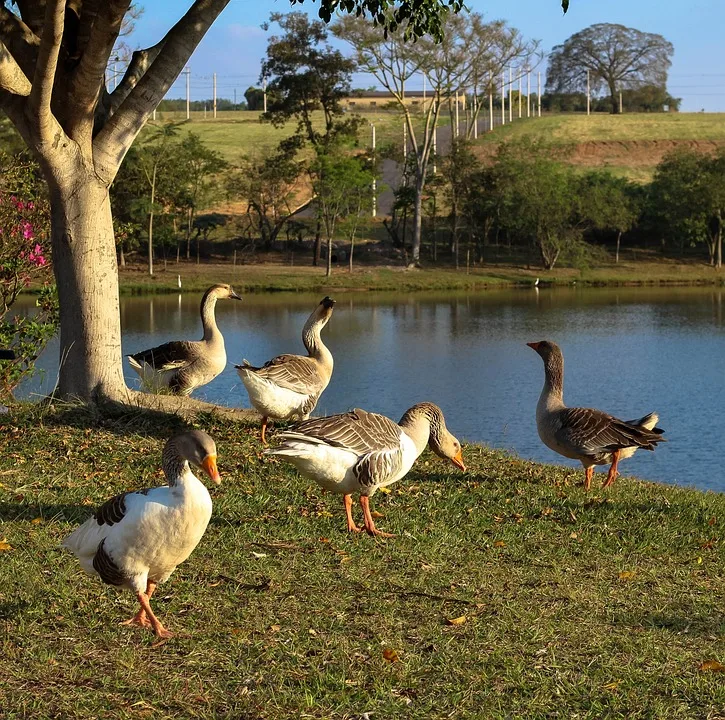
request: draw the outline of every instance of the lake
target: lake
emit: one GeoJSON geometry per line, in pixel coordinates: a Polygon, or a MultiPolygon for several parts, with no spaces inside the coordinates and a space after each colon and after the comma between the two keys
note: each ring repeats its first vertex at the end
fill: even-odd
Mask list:
{"type": "MultiPolygon", "coordinates": [[[[336,413],[357,406],[398,419],[410,405],[427,399],[442,406],[450,429],[462,439],[512,451],[525,458],[581,466],[557,456],[539,443],[535,423],[535,407],[543,382],[543,361],[524,343],[544,339],[555,340],[562,348],[565,359],[565,401],[570,405],[594,406],[628,420],[657,409],[668,440],[653,453],[642,450],[621,465],[623,474],[708,489],[725,491],[723,412],[725,408],[725,291],[721,288],[622,288],[584,289],[550,287],[470,293],[337,293],[335,312],[322,336],[336,359],[332,381],[317,406],[316,414],[336,413]]],[[[249,407],[248,398],[233,366],[244,358],[257,365],[282,352],[304,353],[299,332],[321,295],[288,294],[246,295],[243,301],[219,301],[216,320],[225,336],[229,365],[220,376],[192,396],[228,406],[249,407]]],[[[198,339],[202,336],[198,307],[200,295],[122,297],[123,355],[175,339],[198,339]]],[[[23,389],[23,395],[50,391],[57,372],[57,343],[53,343],[39,361],[44,373],[23,389]]],[[[130,387],[137,387],[139,380],[124,359],[124,370],[130,387]]],[[[21,307],[32,307],[32,298],[23,298],[21,307]]]]}

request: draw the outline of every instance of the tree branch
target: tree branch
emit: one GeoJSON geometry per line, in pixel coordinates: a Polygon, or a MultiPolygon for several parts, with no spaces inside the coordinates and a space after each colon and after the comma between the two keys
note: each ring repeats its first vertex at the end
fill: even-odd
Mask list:
{"type": "Polygon", "coordinates": [[[80,135],[84,135],[90,140],[92,134],[95,108],[98,102],[99,94],[104,87],[104,76],[107,63],[120,30],[123,19],[131,3],[131,0],[110,0],[99,7],[79,64],[72,79],[71,93],[74,99],[74,105],[70,114],[71,119],[69,133],[73,139],[78,140],[80,135]]]}
{"type": "Polygon", "coordinates": [[[176,79],[203,36],[230,0],[196,0],[187,12],[167,34],[162,42],[162,47],[155,59],[94,140],[94,159],[97,174],[107,182],[111,182],[126,152],[152,112],[176,79]]]}
{"type": "Polygon", "coordinates": [[[0,88],[15,95],[22,96],[29,96],[31,89],[31,84],[24,72],[19,66],[12,55],[0,39],[0,88]]]}
{"type": "Polygon", "coordinates": [[[64,0],[48,0],[46,7],[46,14],[45,25],[42,36],[29,99],[29,107],[34,114],[41,140],[48,141],[50,137],[53,120],[51,109],[51,102],[59,52],[63,33],[65,6],[64,0]]]}
{"type": "Polygon", "coordinates": [[[12,55],[27,77],[31,77],[33,73],[40,39],[20,18],[3,5],[0,9],[0,41],[4,43],[7,49],[12,55]]]}
{"type": "Polygon", "coordinates": [[[16,4],[19,8],[21,17],[24,23],[40,38],[45,26],[45,17],[46,3],[38,0],[17,0],[16,4]]]}
{"type": "Polygon", "coordinates": [[[135,51],[121,81],[116,88],[110,95],[110,104],[108,109],[109,115],[114,114],[148,70],[159,54],[165,43],[165,39],[163,39],[156,45],[144,50],[135,51]]]}

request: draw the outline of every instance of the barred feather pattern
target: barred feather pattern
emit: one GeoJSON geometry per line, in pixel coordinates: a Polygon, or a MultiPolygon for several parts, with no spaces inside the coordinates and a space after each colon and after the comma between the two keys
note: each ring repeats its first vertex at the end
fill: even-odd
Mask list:
{"type": "Polygon", "coordinates": [[[120,586],[127,582],[129,578],[123,573],[110,556],[104,547],[105,541],[105,537],[99,544],[95,555],[93,559],[93,567],[101,578],[104,583],[116,586],[120,586]]]}

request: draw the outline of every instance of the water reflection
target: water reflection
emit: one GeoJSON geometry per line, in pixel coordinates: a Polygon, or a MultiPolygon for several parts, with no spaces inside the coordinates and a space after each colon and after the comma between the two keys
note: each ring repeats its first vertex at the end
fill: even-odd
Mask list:
{"type": "MultiPolygon", "coordinates": [[[[539,359],[524,343],[545,338],[557,340],[566,357],[565,399],[571,404],[591,404],[624,417],[636,417],[657,409],[669,441],[654,453],[641,452],[621,466],[625,473],[708,488],[725,489],[722,466],[722,409],[725,405],[725,330],[722,288],[639,288],[591,289],[545,288],[478,293],[386,294],[368,293],[338,294],[335,315],[323,333],[335,357],[335,374],[316,411],[325,414],[360,406],[398,418],[409,405],[427,398],[442,405],[453,431],[464,438],[514,450],[525,457],[556,462],[563,461],[541,445],[535,431],[534,410],[544,377],[539,359]]],[[[246,295],[242,303],[218,302],[217,321],[226,338],[229,366],[214,382],[195,392],[195,396],[222,404],[248,407],[248,399],[232,365],[245,359],[258,364],[281,352],[303,352],[300,330],[319,295],[286,294],[246,295]]],[[[121,299],[124,355],[173,339],[197,339],[202,336],[198,296],[187,294],[121,299]]],[[[55,378],[57,347],[51,347],[42,359],[47,377],[25,391],[47,391],[55,378]]],[[[135,387],[138,379],[126,364],[127,382],[135,387]]]]}

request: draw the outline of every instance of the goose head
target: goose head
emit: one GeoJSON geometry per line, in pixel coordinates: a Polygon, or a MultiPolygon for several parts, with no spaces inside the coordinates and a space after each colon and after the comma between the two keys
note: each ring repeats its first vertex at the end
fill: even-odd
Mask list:
{"type": "Polygon", "coordinates": [[[447,430],[445,419],[441,410],[437,405],[429,402],[422,402],[410,408],[404,415],[399,424],[404,427],[415,426],[424,421],[428,423],[429,428],[428,445],[433,452],[443,459],[447,459],[462,471],[466,470],[462,454],[462,447],[460,441],[447,430]]]}
{"type": "Polygon", "coordinates": [[[526,344],[538,353],[544,362],[545,366],[559,364],[563,364],[563,355],[558,345],[552,341],[543,340],[543,341],[527,343],[526,344]]]}
{"type": "Polygon", "coordinates": [[[214,293],[218,299],[231,299],[242,300],[242,297],[236,293],[233,289],[231,285],[225,284],[218,284],[209,289],[214,292],[214,293]]]}
{"type": "Polygon", "coordinates": [[[163,464],[167,477],[171,474],[180,474],[179,466],[183,467],[186,462],[193,467],[203,470],[215,484],[221,484],[221,479],[217,467],[217,451],[215,442],[208,434],[200,430],[191,430],[176,435],[167,441],[163,454],[163,464]]]}
{"type": "Polygon", "coordinates": [[[321,301],[313,312],[313,316],[315,321],[323,325],[327,323],[332,315],[335,301],[328,296],[327,296],[321,300],[321,301]]]}

